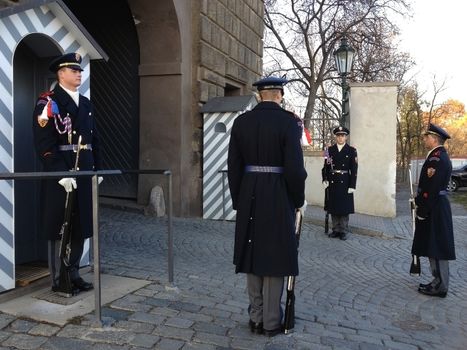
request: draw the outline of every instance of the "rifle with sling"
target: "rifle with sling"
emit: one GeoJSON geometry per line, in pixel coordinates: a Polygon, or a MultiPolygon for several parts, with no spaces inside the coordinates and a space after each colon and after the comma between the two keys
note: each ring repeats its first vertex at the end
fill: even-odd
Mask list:
{"type": "MultiPolygon", "coordinates": [[[[412,177],[411,166],[410,164],[408,168],[409,174],[410,196],[410,201],[409,199],[411,209],[412,225],[412,232],[414,238],[416,223],[416,209],[414,195],[413,190],[412,177]]],[[[421,272],[420,263],[420,259],[417,255],[412,255],[412,263],[411,261],[410,271],[409,271],[411,275],[420,276],[421,272]]]]}
{"type": "Polygon", "coordinates": [[[325,189],[324,207],[325,213],[325,224],[324,226],[325,234],[328,234],[329,230],[329,200],[330,202],[329,193],[329,179],[327,175],[327,167],[328,165],[331,169],[331,173],[333,169],[333,163],[331,157],[330,159],[328,148],[326,148],[324,152],[324,155],[325,163],[322,169],[322,178],[327,180],[328,181],[328,185],[325,189]]]}
{"type": "Polygon", "coordinates": [[[325,190],[325,194],[324,209],[326,213],[325,214],[325,227],[324,225],[325,234],[328,234],[329,230],[329,212],[328,208],[329,202],[329,187],[326,187],[325,190]]]}
{"type": "MultiPolygon", "coordinates": [[[[295,276],[288,276],[287,281],[287,293],[285,313],[284,324],[284,333],[287,334],[291,333],[293,330],[295,322],[295,299],[294,290],[295,280],[295,276]]],[[[301,232],[302,220],[302,213],[298,210],[296,211],[295,228],[295,232],[297,243],[297,247],[298,249],[301,232]]]]}
{"type": "MultiPolygon", "coordinates": [[[[77,293],[76,292],[73,287],[69,271],[71,254],[72,224],[73,206],[74,206],[76,191],[72,188],[71,192],[66,192],[64,220],[60,230],[61,241],[60,244],[59,255],[61,262],[58,293],[65,297],[70,297],[77,293]]],[[[73,171],[78,171],[79,157],[82,146],[81,145],[81,136],[78,137],[78,146],[76,152],[76,156],[73,171]]]]}

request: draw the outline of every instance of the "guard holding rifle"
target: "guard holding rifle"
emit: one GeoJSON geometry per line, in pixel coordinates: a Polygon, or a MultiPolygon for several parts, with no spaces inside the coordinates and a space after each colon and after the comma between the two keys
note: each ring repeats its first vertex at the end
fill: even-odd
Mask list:
{"type": "Polygon", "coordinates": [[[268,77],[253,84],[259,91],[261,102],[252,110],[237,117],[232,128],[228,157],[228,177],[233,206],[237,211],[235,233],[234,260],[236,272],[247,273],[247,286],[250,303],[249,312],[249,327],[252,332],[269,336],[275,336],[283,331],[282,322],[281,300],[285,276],[298,276],[297,239],[295,235],[295,224],[296,210],[304,211],[306,204],[304,196],[306,174],[300,142],[302,130],[292,113],[286,111],[280,106],[283,95],[283,86],[287,81],[282,78],[268,77]]]}
{"type": "Polygon", "coordinates": [[[349,214],[354,213],[354,201],[353,194],[355,191],[357,179],[357,172],[358,164],[356,148],[349,146],[346,142],[349,131],[346,127],[340,126],[333,129],[333,133],[336,139],[336,143],[328,148],[322,171],[322,180],[327,192],[327,202],[325,205],[327,212],[331,214],[332,224],[332,231],[328,236],[334,238],[338,237],[342,240],[346,240],[350,233],[348,226],[349,218],[349,214]]]}
{"type": "MultiPolygon", "coordinates": [[[[81,83],[81,56],[77,53],[68,53],[53,60],[49,67],[52,72],[56,73],[58,82],[53,90],[41,94],[37,101],[33,114],[33,131],[35,142],[36,155],[40,158],[44,171],[68,171],[74,169],[78,147],[80,147],[79,158],[77,166],[78,170],[98,170],[102,167],[99,152],[99,142],[92,105],[89,99],[79,93],[78,88],[81,83]],[[81,146],[78,145],[78,140],[81,136],[81,146]]],[[[92,236],[93,232],[92,219],[92,197],[91,178],[80,177],[76,179],[70,178],[43,180],[41,190],[41,232],[48,241],[48,255],[49,265],[52,281],[52,291],[68,295],[93,289],[93,285],[83,280],[79,274],[79,264],[83,250],[84,240],[92,236]],[[66,204],[72,206],[70,225],[71,233],[71,251],[65,268],[59,256],[61,238],[60,233],[64,219],[66,194],[76,190],[73,202],[66,204]],[[64,273],[71,282],[71,291],[59,283],[64,273]]]]}
{"type": "Polygon", "coordinates": [[[446,297],[449,285],[449,260],[455,260],[455,252],[452,217],[450,203],[447,197],[447,187],[450,180],[452,168],[450,159],[444,145],[445,141],[450,138],[449,134],[441,128],[430,123],[428,128],[424,135],[424,144],[429,151],[420,173],[417,194],[415,198],[416,212],[416,222],[412,253],[417,256],[424,256],[429,258],[433,280],[427,284],[420,284],[418,291],[423,294],[431,296],[446,297]]]}

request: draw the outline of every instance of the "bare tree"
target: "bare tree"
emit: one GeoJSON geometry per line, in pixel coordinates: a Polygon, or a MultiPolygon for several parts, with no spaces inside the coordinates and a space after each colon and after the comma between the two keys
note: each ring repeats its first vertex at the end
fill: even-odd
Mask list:
{"type": "Polygon", "coordinates": [[[340,90],[337,88],[341,80],[336,75],[332,54],[340,38],[346,36],[350,44],[357,49],[353,73],[349,78],[355,81],[399,80],[412,65],[408,55],[398,53],[395,41],[399,30],[388,18],[397,14],[406,15],[410,9],[407,0],[265,0],[265,14],[264,19],[267,30],[265,40],[265,64],[269,73],[286,73],[296,92],[301,93],[306,102],[304,117],[305,127],[309,127],[315,112],[325,113],[336,121],[340,113],[340,90]]]}
{"type": "Polygon", "coordinates": [[[421,135],[423,127],[423,112],[420,105],[421,97],[417,84],[410,85],[401,87],[398,94],[397,142],[397,163],[399,171],[398,181],[406,181],[407,170],[413,156],[415,155],[419,156],[422,148],[421,139],[421,135]]]}

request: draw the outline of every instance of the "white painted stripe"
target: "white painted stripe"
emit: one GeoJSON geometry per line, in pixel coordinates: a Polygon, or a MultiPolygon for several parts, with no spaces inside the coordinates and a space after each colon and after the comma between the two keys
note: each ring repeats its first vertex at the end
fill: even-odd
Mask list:
{"type": "Polygon", "coordinates": [[[21,37],[23,37],[29,33],[28,29],[25,26],[18,14],[14,14],[10,16],[10,17],[12,21],[19,33],[20,33],[21,37]]]}
{"type": "Polygon", "coordinates": [[[12,97],[4,87],[1,83],[0,85],[0,99],[5,106],[11,110],[12,102],[12,97]]]}
{"type": "MultiPolygon", "coordinates": [[[[226,168],[231,129],[236,118],[242,112],[233,112],[231,113],[213,113],[204,117],[203,136],[203,153],[208,156],[203,160],[203,218],[210,219],[222,219],[223,212],[222,203],[222,175],[217,172],[220,170],[226,168]],[[224,123],[226,127],[226,134],[221,134],[214,132],[214,123],[224,123]]],[[[230,219],[235,218],[236,213],[232,209],[231,199],[227,181],[225,182],[225,211],[226,219],[230,219]]]]}
{"type": "Polygon", "coordinates": [[[15,287],[15,280],[14,278],[12,279],[1,270],[0,271],[0,288],[3,290],[7,290],[11,289],[15,287]]]}
{"type": "Polygon", "coordinates": [[[13,70],[11,65],[12,57],[6,57],[2,54],[0,54],[0,66],[11,82],[13,73],[13,70]]]}
{"type": "Polygon", "coordinates": [[[12,193],[13,189],[10,185],[10,183],[9,182],[4,180],[0,180],[0,193],[2,193],[7,199],[8,197],[7,193],[12,193]]]}
{"type": "Polygon", "coordinates": [[[206,212],[206,216],[208,217],[212,217],[214,214],[214,209],[219,205],[222,203],[222,198],[219,198],[218,200],[214,202],[214,204],[211,208],[211,209],[206,212]]]}
{"type": "Polygon", "coordinates": [[[32,9],[28,9],[30,10],[25,11],[25,13],[31,22],[37,32],[45,30],[44,29],[44,27],[39,19],[35,13],[36,12],[32,9]]]}
{"type": "MultiPolygon", "coordinates": [[[[0,163],[10,172],[12,172],[13,168],[13,160],[3,148],[4,147],[0,147],[0,163]]],[[[4,181],[3,179],[2,181],[4,181]]]]}
{"type": "Polygon", "coordinates": [[[68,32],[60,41],[59,44],[63,47],[65,51],[68,51],[68,48],[74,43],[75,39],[72,33],[68,32]]]}
{"type": "Polygon", "coordinates": [[[221,134],[217,133],[210,138],[209,143],[204,149],[203,152],[204,154],[208,155],[209,159],[207,159],[208,163],[213,156],[220,147],[224,150],[228,149],[228,141],[225,136],[225,134],[221,134]],[[216,148],[215,152],[211,154],[210,154],[213,149],[216,148]]]}
{"type": "Polygon", "coordinates": [[[224,134],[215,133],[213,132],[214,135],[209,136],[211,137],[205,137],[208,139],[203,151],[204,154],[209,154],[214,147],[217,147],[218,142],[223,141],[222,144],[221,142],[222,147],[228,147],[228,143],[224,140],[224,134]]]}
{"type": "Polygon", "coordinates": [[[0,237],[0,255],[2,255],[8,261],[13,263],[14,261],[14,255],[13,257],[14,247],[12,250],[12,247],[0,237]]]}
{"type": "MultiPolygon", "coordinates": [[[[211,178],[207,176],[203,176],[206,180],[207,181],[203,181],[203,185],[204,191],[202,192],[206,194],[211,191],[212,187],[216,186],[216,185],[220,187],[218,188],[222,188],[222,183],[221,176],[222,176],[219,172],[215,177],[211,178]]],[[[226,188],[228,188],[228,181],[226,178],[226,184],[226,188]]]]}
{"type": "Polygon", "coordinates": [[[222,168],[225,168],[225,159],[215,163],[210,163],[208,169],[205,171],[203,176],[207,178],[205,179],[208,181],[214,177],[220,176],[222,175],[218,172],[221,170],[225,170],[222,168]]]}
{"type": "Polygon", "coordinates": [[[211,113],[207,116],[204,119],[204,132],[209,127],[220,114],[221,113],[217,112],[215,113],[211,113]]]}
{"type": "Polygon", "coordinates": [[[44,29],[44,33],[50,36],[51,37],[63,27],[63,25],[61,21],[57,18],[54,18],[44,29]]]}
{"type": "MultiPolygon", "coordinates": [[[[213,176],[213,174],[218,172],[219,170],[223,170],[223,165],[225,161],[225,159],[222,161],[220,161],[214,164],[215,163],[211,163],[209,164],[210,166],[204,175],[205,176],[209,177],[213,176]]],[[[227,151],[227,149],[223,148],[219,148],[213,155],[213,157],[217,156],[218,154],[222,152],[226,153],[227,151]]]]}
{"type": "Polygon", "coordinates": [[[220,185],[219,188],[218,188],[211,192],[211,194],[205,198],[206,206],[210,206],[208,205],[217,198],[219,201],[219,196],[222,200],[222,189],[220,185]]]}
{"type": "Polygon", "coordinates": [[[224,143],[228,146],[230,139],[230,134],[235,118],[231,118],[233,119],[224,119],[220,121],[225,123],[227,120],[226,127],[226,133],[224,134],[225,133],[220,134],[213,131],[214,130],[211,131],[212,135],[210,135],[204,134],[204,152],[205,154],[209,153],[210,149],[216,145],[212,144],[216,137],[225,138],[224,143]]]}
{"type": "Polygon", "coordinates": [[[12,80],[13,70],[11,66],[11,56],[9,57],[5,57],[5,55],[0,54],[0,68],[10,80],[11,81],[12,80]]]}
{"type": "MultiPolygon", "coordinates": [[[[0,222],[9,232],[13,233],[13,219],[1,206],[0,208],[0,222]]],[[[13,193],[8,194],[4,193],[3,193],[7,199],[8,198],[11,203],[11,198],[13,197],[13,193]]]]}
{"type": "Polygon", "coordinates": [[[16,41],[8,30],[3,22],[3,21],[0,20],[0,32],[3,40],[10,49],[13,52],[16,45],[16,41]]]}
{"type": "MultiPolygon", "coordinates": [[[[12,128],[4,118],[0,116],[0,132],[7,138],[11,145],[13,138],[13,130],[12,128]]],[[[0,157],[0,159],[3,159],[1,156],[0,157]]]]}

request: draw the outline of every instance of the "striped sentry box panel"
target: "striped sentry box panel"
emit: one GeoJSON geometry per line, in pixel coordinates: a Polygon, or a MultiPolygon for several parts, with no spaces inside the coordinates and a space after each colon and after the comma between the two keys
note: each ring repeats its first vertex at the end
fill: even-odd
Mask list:
{"type": "MultiPolygon", "coordinates": [[[[15,50],[20,41],[28,35],[38,33],[46,35],[60,47],[63,52],[79,52],[83,58],[82,65],[84,70],[82,76],[82,84],[79,91],[85,96],[90,97],[90,81],[89,70],[90,58],[82,45],[78,42],[73,34],[48,6],[44,5],[39,7],[26,10],[22,12],[13,14],[7,17],[0,18],[0,147],[0,172],[14,172],[14,143],[13,136],[14,121],[13,98],[13,59],[15,50]]],[[[11,289],[15,287],[14,234],[14,183],[10,181],[0,181],[0,291],[11,289]]],[[[85,258],[82,262],[87,263],[89,259],[89,244],[85,244],[88,250],[84,254],[85,258]]]]}
{"type": "Polygon", "coordinates": [[[227,174],[221,171],[227,169],[227,156],[231,130],[234,120],[241,112],[228,112],[224,113],[209,113],[204,116],[203,144],[204,148],[203,167],[203,218],[208,219],[221,219],[232,220],[236,217],[233,209],[229,190],[228,189],[227,174]]]}

